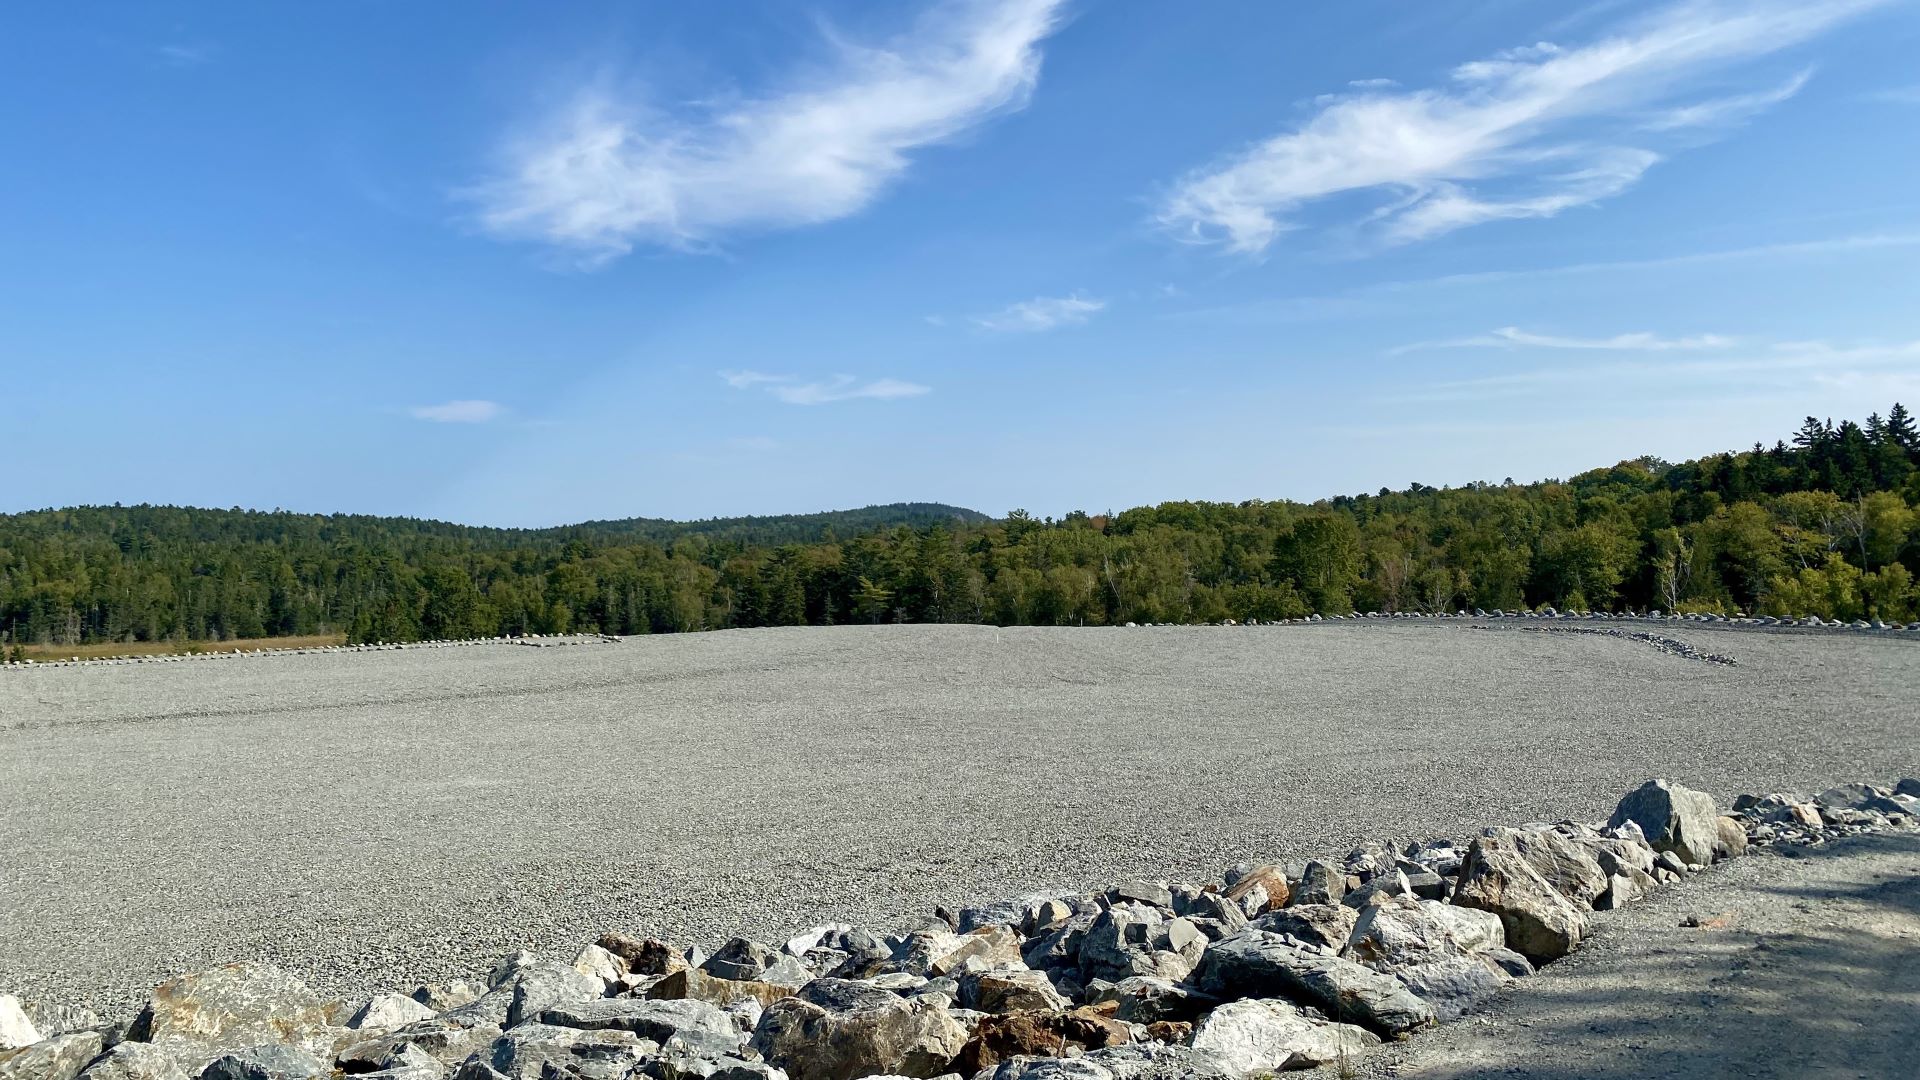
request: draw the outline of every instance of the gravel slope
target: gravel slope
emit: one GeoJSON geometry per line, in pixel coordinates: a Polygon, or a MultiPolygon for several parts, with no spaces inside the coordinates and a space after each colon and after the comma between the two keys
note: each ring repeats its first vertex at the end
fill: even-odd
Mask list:
{"type": "Polygon", "coordinates": [[[0,991],[118,1006],[164,976],[235,958],[264,957],[339,993],[470,973],[514,946],[570,950],[609,927],[709,942],[741,929],[767,936],[833,917],[890,925],[931,905],[1089,885],[1127,874],[1209,879],[1237,859],[1339,852],[1361,839],[1445,835],[1489,824],[1608,812],[1617,796],[1653,773],[1720,794],[1919,774],[1920,648],[1876,635],[1726,631],[1687,624],[1658,632],[1737,659],[1735,668],[1689,660],[1622,638],[1412,621],[1255,628],[1029,629],[890,627],[735,631],[559,649],[501,646],[0,672],[0,991]]]}

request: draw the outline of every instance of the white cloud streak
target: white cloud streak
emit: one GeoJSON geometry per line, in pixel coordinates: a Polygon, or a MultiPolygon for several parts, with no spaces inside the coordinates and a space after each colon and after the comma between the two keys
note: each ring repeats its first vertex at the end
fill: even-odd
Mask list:
{"type": "Polygon", "coordinates": [[[1668,130],[1730,121],[1796,93],[1803,78],[1773,91],[1692,103],[1675,100],[1715,70],[1787,49],[1887,0],[1685,0],[1619,28],[1601,40],[1574,49],[1543,42],[1458,66],[1447,84],[1436,88],[1333,96],[1308,123],[1183,177],[1163,199],[1157,217],[1178,236],[1243,254],[1263,253],[1284,232],[1299,227],[1293,218],[1309,204],[1348,193],[1373,192],[1385,198],[1359,225],[1381,243],[1406,243],[1492,220],[1548,217],[1605,200],[1630,188],[1662,157],[1660,151],[1624,141],[1633,131],[1648,135],[1647,110],[1668,130]]]}
{"type": "Polygon", "coordinates": [[[1012,304],[997,313],[975,317],[974,322],[982,328],[997,332],[1042,332],[1064,326],[1083,324],[1107,306],[1107,301],[1075,295],[1064,297],[1040,297],[1012,304]]]}
{"type": "Polygon", "coordinates": [[[600,86],[581,91],[561,113],[506,148],[499,175],[465,194],[478,204],[480,226],[497,237],[535,240],[575,253],[583,265],[597,265],[642,246],[702,251],[734,231],[802,226],[840,219],[861,211],[907,170],[912,151],[954,139],[998,115],[1024,107],[1040,76],[1042,41],[1058,26],[1063,0],[947,0],[930,10],[900,39],[875,47],[837,41],[826,70],[775,94],[675,112],[652,107],[641,94],[621,94],[600,86]]]}
{"type": "Polygon", "coordinates": [[[1798,73],[1776,88],[1747,94],[1729,96],[1676,107],[1655,118],[1644,126],[1650,131],[1667,131],[1728,126],[1747,120],[1797,95],[1811,79],[1813,72],[1809,69],[1798,73]]]}
{"type": "Polygon", "coordinates": [[[505,412],[504,407],[496,402],[484,400],[454,400],[442,404],[411,407],[407,412],[416,419],[440,423],[485,423],[497,418],[505,412]]]}
{"type": "Polygon", "coordinates": [[[840,374],[824,380],[805,380],[798,376],[771,374],[753,371],[723,371],[718,374],[731,387],[741,390],[761,390],[785,403],[795,405],[816,405],[858,399],[890,400],[920,396],[931,392],[931,387],[891,378],[862,381],[850,375],[840,374]]]}
{"type": "Polygon", "coordinates": [[[1681,385],[1709,385],[1719,395],[1743,390],[1868,382],[1909,375],[1920,359],[1920,341],[1878,345],[1837,346],[1826,342],[1780,342],[1745,354],[1707,360],[1665,361],[1629,361],[1607,364],[1560,365],[1479,377],[1437,382],[1404,396],[1403,400],[1467,400],[1526,396],[1545,393],[1564,394],[1568,387],[1590,385],[1617,392],[1638,393],[1643,383],[1661,387],[1664,394],[1681,385]]]}
{"type": "Polygon", "coordinates": [[[1487,334],[1463,338],[1413,343],[1389,350],[1389,356],[1436,349],[1471,348],[1527,348],[1567,350],[1645,352],[1691,351],[1730,348],[1737,343],[1733,338],[1709,334],[1668,339],[1648,332],[1625,333],[1603,338],[1581,338],[1532,333],[1516,327],[1504,327],[1487,334]]]}

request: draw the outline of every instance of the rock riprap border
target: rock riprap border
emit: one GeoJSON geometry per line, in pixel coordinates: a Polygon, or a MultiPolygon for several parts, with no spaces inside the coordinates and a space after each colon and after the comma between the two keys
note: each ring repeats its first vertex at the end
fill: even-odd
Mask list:
{"type": "Polygon", "coordinates": [[[1098,894],[1033,896],[921,918],[886,936],[845,924],[823,925],[777,946],[736,937],[711,952],[610,932],[566,963],[518,952],[477,980],[427,985],[354,1003],[325,1000],[277,967],[244,961],[160,984],[136,1016],[118,1021],[0,995],[0,1080],[311,1080],[353,1075],[371,1080],[849,1080],[885,1076],[971,1076],[978,1080],[1236,1080],[1348,1060],[1385,1039],[1404,1038],[1479,1009],[1511,983],[1579,948],[1597,916],[1757,845],[1808,845],[1879,830],[1913,830],[1920,815],[1920,779],[1888,789],[1853,783],[1807,799],[1785,794],[1742,795],[1724,815],[1708,795],[1654,779],[1625,796],[1607,822],[1489,827],[1472,839],[1358,847],[1340,859],[1233,867],[1215,886],[1126,881],[1098,894]]]}
{"type": "MultiPolygon", "coordinates": [[[[1904,624],[1873,620],[1824,620],[1816,615],[1794,620],[1763,616],[1665,613],[1657,609],[1646,612],[1559,611],[1549,606],[1536,611],[1482,610],[1447,612],[1356,612],[1272,620],[1246,619],[1205,625],[1260,627],[1307,625],[1325,622],[1380,620],[1580,620],[1707,624],[1725,628],[1818,628],[1908,635],[1920,633],[1920,621],[1904,624]]],[[[60,660],[23,660],[0,663],[0,670],[98,665],[155,664],[281,656],[455,648],[485,645],[510,645],[543,648],[621,643],[625,639],[617,635],[584,634],[576,635],[540,635],[355,644],[284,649],[209,649],[200,652],[164,655],[118,655],[60,660]]],[[[1687,657],[1693,647],[1669,639],[1607,631],[1614,636],[1624,636],[1647,642],[1662,650],[1687,657]]],[[[1710,653],[1689,657],[1732,665],[1731,659],[1710,653]]],[[[1126,623],[1125,629],[1184,624],[1126,623]]]]}

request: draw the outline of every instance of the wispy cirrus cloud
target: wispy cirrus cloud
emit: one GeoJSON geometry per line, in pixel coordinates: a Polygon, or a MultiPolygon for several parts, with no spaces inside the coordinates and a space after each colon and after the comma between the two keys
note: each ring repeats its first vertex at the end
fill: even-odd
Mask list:
{"type": "Polygon", "coordinates": [[[1729,348],[1737,343],[1733,338],[1712,334],[1683,337],[1663,337],[1649,332],[1633,332],[1598,338],[1586,338],[1532,333],[1516,327],[1504,327],[1487,334],[1460,338],[1412,343],[1389,350],[1389,355],[1400,355],[1413,352],[1440,349],[1493,347],[1498,348],[1527,348],[1597,351],[1646,352],[1691,351],[1729,348]]]}
{"type": "Polygon", "coordinates": [[[1633,137],[1653,135],[1645,118],[1650,109],[1671,130],[1727,121],[1797,92],[1804,78],[1767,93],[1688,101],[1685,93],[1724,68],[1787,49],[1888,0],[1687,0],[1617,27],[1605,37],[1572,49],[1544,41],[1457,66],[1443,86],[1405,91],[1374,89],[1328,98],[1308,123],[1182,177],[1163,198],[1156,217],[1179,237],[1244,254],[1263,253],[1313,203],[1349,193],[1374,192],[1382,199],[1357,225],[1373,241],[1391,244],[1416,241],[1487,221],[1549,217],[1619,195],[1662,159],[1662,151],[1633,137]]]}
{"type": "Polygon", "coordinates": [[[644,92],[621,92],[602,85],[581,91],[564,110],[506,147],[498,175],[465,194],[477,204],[481,227],[499,237],[538,241],[576,253],[585,265],[603,263],[642,245],[698,251],[737,231],[803,226],[845,218],[865,208],[908,169],[912,151],[953,139],[1005,112],[1023,108],[1040,77],[1042,41],[1058,27],[1063,0],[945,0],[925,13],[910,32],[884,45],[858,45],[834,38],[826,69],[769,95],[695,107],[665,108],[648,101],[644,92]]]}
{"type": "Polygon", "coordinates": [[[1041,332],[1065,326],[1082,324],[1107,307],[1107,301],[1076,294],[1064,297],[1040,297],[1015,303],[995,313],[974,317],[974,324],[988,330],[998,332],[1041,332]]]}
{"type": "Polygon", "coordinates": [[[1885,104],[1920,106],[1920,83],[1910,86],[1894,87],[1873,91],[1863,95],[1863,99],[1874,103],[1885,104]]]}
{"type": "Polygon", "coordinates": [[[486,400],[462,399],[434,405],[413,406],[407,412],[416,419],[440,423],[486,423],[504,414],[506,408],[498,403],[486,400]]]}
{"type": "Polygon", "coordinates": [[[836,375],[826,379],[808,380],[799,376],[748,371],[723,371],[718,374],[729,386],[739,390],[761,390],[789,405],[816,405],[858,399],[889,400],[920,396],[932,391],[928,386],[890,378],[863,381],[851,375],[836,375]]]}
{"type": "Polygon", "coordinates": [[[1811,79],[1813,70],[1807,69],[1796,74],[1777,87],[1746,94],[1732,95],[1674,107],[1656,116],[1645,125],[1647,130],[1659,132],[1724,126],[1745,121],[1797,95],[1811,79]]]}
{"type": "Polygon", "coordinates": [[[170,66],[181,68],[197,67],[212,61],[217,53],[217,48],[210,43],[200,42],[186,43],[168,43],[160,46],[156,50],[161,60],[170,66]]]}
{"type": "Polygon", "coordinates": [[[1565,393],[1570,386],[1596,386],[1619,392],[1637,392],[1641,384],[1656,384],[1669,392],[1678,385],[1699,385],[1724,394],[1735,390],[1784,389],[1813,386],[1875,385],[1893,380],[1911,379],[1915,364],[1920,364],[1920,341],[1843,345],[1820,341],[1776,342],[1729,356],[1694,360],[1628,360],[1612,363],[1551,366],[1462,379],[1439,381],[1398,396],[1402,400],[1471,400],[1565,393]]]}

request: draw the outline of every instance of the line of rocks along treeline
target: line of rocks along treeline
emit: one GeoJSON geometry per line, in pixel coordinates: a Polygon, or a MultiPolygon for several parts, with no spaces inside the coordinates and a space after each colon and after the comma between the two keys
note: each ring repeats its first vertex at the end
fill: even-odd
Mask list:
{"type": "Polygon", "coordinates": [[[1673,465],[1646,457],[1559,481],[1411,488],[1314,502],[1169,503],[1112,514],[1037,520],[1018,510],[997,521],[930,504],[797,518],[685,524],[604,522],[542,531],[479,529],[406,519],[148,507],[93,507],[0,516],[0,644],[207,640],[344,632],[353,643],[591,632],[620,635],[736,627],[894,621],[1059,625],[1270,620],[1361,611],[1650,609],[1904,623],[1920,618],[1920,437],[1908,412],[1897,404],[1887,417],[1835,425],[1810,418],[1790,442],[1673,465]]]}
{"type": "Polygon", "coordinates": [[[1386,1039],[1405,1038],[1477,1011],[1528,975],[1579,948],[1603,913],[1759,844],[1792,855],[1833,838],[1915,826],[1920,780],[1904,780],[1893,790],[1854,783],[1808,799],[1787,795],[1741,796],[1724,817],[1710,796],[1655,779],[1625,796],[1605,825],[1570,822],[1487,828],[1474,838],[1357,847],[1343,859],[1237,866],[1211,887],[1136,880],[1097,893],[1032,896],[929,916],[884,936],[843,923],[816,927],[778,946],[738,937],[712,950],[609,932],[566,963],[519,952],[485,975],[347,1002],[323,1000],[286,971],[246,961],[172,979],[156,988],[138,1015],[113,1021],[82,1009],[0,996],[0,1080],[630,1080],[854,1080],[904,1076],[1018,1080],[1243,1080],[1348,1060],[1386,1039]]]}

